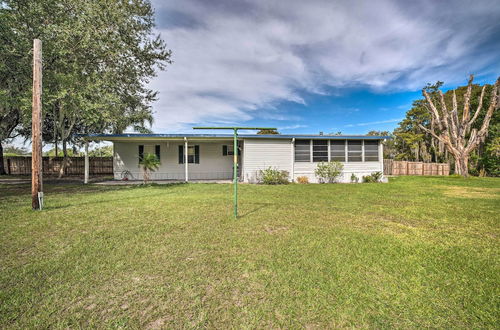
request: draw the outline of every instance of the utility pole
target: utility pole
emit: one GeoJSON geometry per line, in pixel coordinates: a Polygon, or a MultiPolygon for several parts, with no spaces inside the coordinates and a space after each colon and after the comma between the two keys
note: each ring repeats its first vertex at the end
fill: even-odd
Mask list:
{"type": "Polygon", "coordinates": [[[233,130],[233,186],[234,192],[233,199],[234,211],[233,209],[235,220],[238,216],[238,157],[238,148],[237,144],[238,136],[238,130],[242,129],[247,130],[276,130],[276,128],[260,127],[193,127],[193,129],[214,129],[233,130]]]}
{"type": "Polygon", "coordinates": [[[41,210],[43,206],[42,167],[42,123],[41,104],[42,82],[42,47],[41,40],[37,39],[33,39],[33,80],[32,103],[32,210],[41,210]]]}

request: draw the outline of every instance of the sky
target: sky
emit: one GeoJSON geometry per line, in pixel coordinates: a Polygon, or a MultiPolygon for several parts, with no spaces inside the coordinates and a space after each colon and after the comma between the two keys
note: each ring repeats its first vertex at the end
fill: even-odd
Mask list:
{"type": "Polygon", "coordinates": [[[256,126],[277,127],[281,133],[323,133],[364,134],[371,130],[393,130],[411,106],[412,101],[421,97],[421,87],[442,80],[446,89],[466,84],[469,73],[474,75],[477,83],[492,83],[500,74],[500,0],[454,1],[404,1],[258,0],[153,0],[157,24],[156,29],[173,53],[173,63],[150,82],[150,87],[160,92],[153,108],[155,121],[152,128],[155,133],[192,133],[192,127],[199,125],[224,126],[256,126]]]}

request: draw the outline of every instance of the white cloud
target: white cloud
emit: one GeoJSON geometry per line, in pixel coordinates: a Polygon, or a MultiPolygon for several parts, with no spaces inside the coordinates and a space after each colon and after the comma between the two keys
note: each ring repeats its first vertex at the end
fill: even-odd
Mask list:
{"type": "MultiPolygon", "coordinates": [[[[499,70],[497,47],[488,51],[480,51],[480,47],[499,30],[500,4],[496,1],[480,1],[473,3],[455,1],[453,7],[446,2],[430,1],[354,1],[302,0],[278,1],[265,0],[243,1],[220,0],[216,1],[189,0],[179,1],[154,1],[159,23],[159,30],[173,52],[174,64],[152,81],[152,87],[160,91],[160,99],[155,105],[155,131],[172,131],[181,130],[194,123],[214,123],[241,122],[257,118],[290,120],[289,114],[276,110],[277,103],[288,101],[305,104],[303,93],[326,94],[329,87],[363,86],[380,91],[389,91],[419,88],[429,82],[443,80],[449,83],[463,82],[467,73],[499,70]]],[[[296,115],[291,120],[301,119],[296,115]]]]}
{"type": "Polygon", "coordinates": [[[403,120],[403,118],[399,118],[397,119],[392,119],[380,121],[365,122],[361,123],[349,124],[343,126],[345,127],[353,127],[370,126],[389,123],[399,122],[403,120]]]}

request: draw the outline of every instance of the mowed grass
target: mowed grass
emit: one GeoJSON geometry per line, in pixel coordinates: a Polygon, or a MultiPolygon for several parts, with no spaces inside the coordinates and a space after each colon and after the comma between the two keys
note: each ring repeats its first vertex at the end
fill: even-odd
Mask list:
{"type": "Polygon", "coordinates": [[[240,219],[232,219],[232,186],[223,184],[187,184],[138,187],[113,187],[73,185],[46,185],[45,211],[31,212],[29,186],[0,185],[0,328],[150,327],[275,328],[373,327],[498,328],[500,316],[500,270],[499,245],[500,223],[500,178],[398,177],[385,184],[288,185],[282,186],[240,185],[240,219]]]}

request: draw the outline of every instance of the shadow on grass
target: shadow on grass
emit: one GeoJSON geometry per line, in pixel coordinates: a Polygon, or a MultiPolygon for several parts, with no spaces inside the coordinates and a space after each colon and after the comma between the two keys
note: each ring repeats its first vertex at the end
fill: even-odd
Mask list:
{"type": "MultiPolygon", "coordinates": [[[[64,209],[70,207],[78,207],[88,205],[93,205],[104,204],[123,201],[126,200],[137,200],[138,196],[133,195],[135,196],[116,198],[111,199],[109,198],[103,198],[98,201],[89,201],[78,203],[68,203],[68,204],[52,206],[48,205],[43,209],[47,210],[51,210],[64,209]]],[[[173,183],[171,184],[151,184],[143,185],[127,186],[111,187],[116,189],[100,190],[97,190],[97,192],[106,191],[121,190],[130,189],[134,190],[148,188],[153,188],[161,190],[165,190],[169,189],[176,188],[182,185],[181,183],[173,183]],[[122,188],[118,190],[117,188],[122,188]]],[[[148,197],[154,197],[156,193],[151,193],[149,194],[143,194],[140,196],[141,198],[148,197]]],[[[82,193],[91,193],[96,191],[86,191],[82,193]]]]}
{"type": "Polygon", "coordinates": [[[242,218],[243,218],[248,216],[270,206],[276,205],[273,203],[253,203],[251,204],[258,205],[249,211],[243,214],[241,214],[237,217],[242,218]]]}
{"type": "MultiPolygon", "coordinates": [[[[51,195],[86,194],[93,194],[103,192],[107,192],[131,190],[135,190],[148,188],[152,188],[160,190],[176,188],[186,183],[153,184],[104,186],[100,185],[91,185],[62,183],[50,184],[44,184],[44,191],[46,198],[51,195]]],[[[8,199],[10,197],[26,196],[28,199],[31,192],[31,184],[9,185],[0,185],[0,201],[8,199]]],[[[62,208],[72,206],[90,204],[96,204],[115,200],[103,199],[102,201],[77,204],[73,204],[65,206],[58,206],[52,207],[48,206],[44,209],[62,208]]],[[[138,198],[136,196],[131,198],[138,198]]]]}

